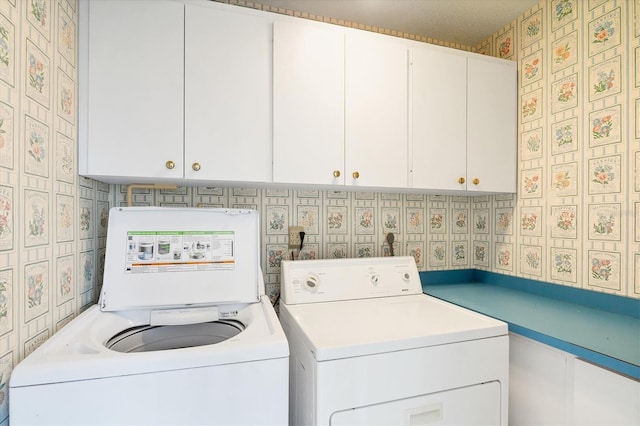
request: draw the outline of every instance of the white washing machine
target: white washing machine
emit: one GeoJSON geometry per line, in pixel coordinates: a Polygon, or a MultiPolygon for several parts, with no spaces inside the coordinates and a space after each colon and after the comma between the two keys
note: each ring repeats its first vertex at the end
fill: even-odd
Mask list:
{"type": "Polygon", "coordinates": [[[506,425],[508,420],[508,337],[506,324],[423,294],[417,269],[413,257],[373,258],[282,262],[282,301],[280,318],[290,345],[290,425],[506,425]]]}
{"type": "Polygon", "coordinates": [[[10,420],[12,424],[81,425],[91,424],[172,425],[286,424],[288,417],[288,343],[273,308],[266,296],[259,264],[259,224],[257,211],[222,209],[147,208],[115,208],[110,211],[104,281],[99,303],[85,311],[16,366],[10,379],[10,420]]]}

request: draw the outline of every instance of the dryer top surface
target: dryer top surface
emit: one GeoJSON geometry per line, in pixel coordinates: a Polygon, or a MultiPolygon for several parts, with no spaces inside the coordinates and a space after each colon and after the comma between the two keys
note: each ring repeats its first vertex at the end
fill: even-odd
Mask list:
{"type": "Polygon", "coordinates": [[[427,295],[421,294],[296,305],[282,305],[280,317],[282,322],[299,333],[307,349],[313,352],[317,361],[322,361],[440,345],[506,335],[508,332],[506,323],[451,304],[427,295]]]}

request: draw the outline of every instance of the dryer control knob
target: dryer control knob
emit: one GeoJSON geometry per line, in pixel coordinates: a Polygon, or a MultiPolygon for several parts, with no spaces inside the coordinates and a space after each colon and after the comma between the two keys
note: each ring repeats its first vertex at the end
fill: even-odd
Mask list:
{"type": "Polygon", "coordinates": [[[378,284],[379,280],[379,276],[376,274],[374,274],[370,276],[370,280],[373,285],[376,286],[378,284]]]}
{"type": "Polygon", "coordinates": [[[402,277],[402,279],[406,282],[408,282],[410,279],[410,274],[407,272],[405,272],[402,277]]]}
{"type": "Polygon", "coordinates": [[[305,278],[304,283],[304,289],[311,292],[316,292],[318,288],[319,283],[317,277],[310,275],[305,278]]]}

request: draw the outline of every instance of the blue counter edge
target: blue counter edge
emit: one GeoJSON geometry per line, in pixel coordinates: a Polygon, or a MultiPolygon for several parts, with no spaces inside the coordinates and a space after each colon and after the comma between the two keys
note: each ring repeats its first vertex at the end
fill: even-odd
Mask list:
{"type": "MultiPolygon", "coordinates": [[[[640,300],[602,293],[571,287],[473,269],[446,271],[428,271],[419,273],[423,290],[428,286],[465,283],[486,283],[568,302],[629,316],[640,319],[640,300]]],[[[640,381],[640,367],[539,332],[506,321],[510,331],[564,351],[603,367],[628,376],[640,381]]]]}
{"type": "Polygon", "coordinates": [[[428,271],[419,273],[423,290],[425,286],[432,285],[467,283],[485,283],[577,304],[636,318],[640,318],[640,299],[635,299],[573,287],[500,274],[491,272],[473,269],[465,269],[461,270],[441,271],[428,271]]]}
{"type": "Polygon", "coordinates": [[[640,367],[631,364],[588,349],[542,333],[514,324],[507,322],[509,331],[529,338],[571,354],[595,364],[608,369],[628,376],[636,380],[640,380],[640,367]]]}

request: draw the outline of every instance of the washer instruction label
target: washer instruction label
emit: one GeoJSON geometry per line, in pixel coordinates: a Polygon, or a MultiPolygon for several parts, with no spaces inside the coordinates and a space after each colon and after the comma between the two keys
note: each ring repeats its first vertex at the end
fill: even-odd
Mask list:
{"type": "Polygon", "coordinates": [[[235,268],[235,259],[234,255],[235,231],[127,231],[125,268],[127,273],[145,273],[182,271],[231,270],[235,268]]]}

